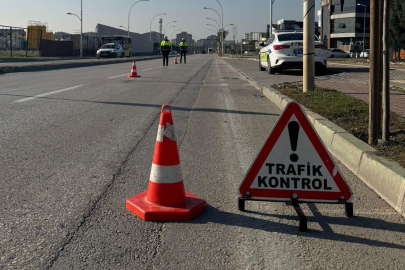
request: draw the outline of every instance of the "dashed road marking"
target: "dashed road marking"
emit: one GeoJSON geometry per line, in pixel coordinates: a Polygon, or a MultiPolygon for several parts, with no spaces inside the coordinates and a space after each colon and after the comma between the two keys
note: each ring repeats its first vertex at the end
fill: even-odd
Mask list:
{"type": "Polygon", "coordinates": [[[47,93],[42,94],[31,97],[26,98],[15,101],[14,102],[16,103],[20,103],[33,100],[39,98],[44,97],[55,94],[71,90],[76,89],[84,85],[79,85],[77,86],[71,87],[59,90],[54,91],[47,93]]]}

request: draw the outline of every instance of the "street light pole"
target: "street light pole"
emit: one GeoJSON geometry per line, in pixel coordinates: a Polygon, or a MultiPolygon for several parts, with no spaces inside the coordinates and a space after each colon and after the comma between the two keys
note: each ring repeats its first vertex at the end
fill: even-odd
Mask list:
{"type": "Polygon", "coordinates": [[[129,8],[128,17],[128,36],[130,36],[130,13],[133,7],[134,6],[138,3],[142,1],[150,1],[148,0],[140,0],[136,2],[131,6],[130,10],[129,8]]]}
{"type": "Polygon", "coordinates": [[[152,27],[152,23],[155,18],[160,15],[167,15],[167,13],[162,13],[158,14],[152,18],[150,25],[150,41],[152,41],[152,33],[151,35],[152,27]]]}
{"type": "Polygon", "coordinates": [[[82,57],[83,41],[83,16],[82,7],[82,3],[83,1],[81,0],[81,20],[80,18],[81,24],[81,37],[80,41],[81,39],[80,43],[81,41],[80,52],[80,57],[82,57]]]}
{"type": "MultiPolygon", "coordinates": [[[[169,28],[167,28],[169,24],[177,22],[178,21],[171,21],[167,23],[164,29],[164,36],[166,32],[166,30],[169,28]]],[[[173,27],[175,27],[174,25],[173,27]]]]}
{"type": "MultiPolygon", "coordinates": [[[[82,18],[83,17],[79,17],[77,14],[71,13],[67,13],[67,15],[73,15],[75,16],[80,20],[81,24],[80,42],[80,57],[82,57],[83,38],[82,37],[83,33],[82,32],[82,18]]],[[[82,9],[81,11],[81,16],[82,16],[82,9]]]]}
{"type": "Polygon", "coordinates": [[[224,22],[223,9],[222,5],[219,0],[216,0],[220,6],[221,7],[222,15],[222,58],[224,55],[224,40],[225,42],[224,38],[225,40],[224,33],[224,22]]]}
{"type": "MultiPolygon", "coordinates": [[[[209,8],[205,7],[202,9],[212,10],[218,14],[220,21],[222,21],[222,18],[218,11],[212,8],[209,8]]],[[[224,43],[222,42],[223,40],[223,32],[220,37],[221,39],[221,43],[224,43]]],[[[222,6],[221,7],[222,9],[222,6]]]]}
{"type": "Polygon", "coordinates": [[[273,17],[273,5],[275,1],[276,0],[270,0],[270,36],[271,36],[273,32],[272,28],[272,24],[273,20],[272,21],[273,17]]]}
{"type": "Polygon", "coordinates": [[[166,36],[166,34],[165,34],[167,29],[173,28],[177,27],[173,25],[174,26],[171,26],[166,29],[165,28],[164,36],[166,36]]]}
{"type": "Polygon", "coordinates": [[[365,56],[365,37],[366,21],[366,5],[358,3],[357,5],[360,6],[364,6],[364,23],[363,38],[363,59],[365,56]]]}
{"type": "Polygon", "coordinates": [[[215,25],[211,24],[208,24],[206,25],[213,26],[217,31],[218,34],[219,30],[215,25]]]}
{"type": "MultiPolygon", "coordinates": [[[[170,39],[171,45],[171,50],[173,50],[173,43],[171,42],[173,39],[173,34],[177,32],[182,32],[180,31],[182,30],[179,29],[175,30],[173,33],[172,31],[171,37],[171,41],[170,39]]],[[[171,26],[174,27],[176,26],[171,26]]],[[[170,26],[169,28],[171,28],[170,26]]]]}
{"type": "Polygon", "coordinates": [[[207,20],[211,20],[215,22],[216,22],[217,26],[218,24],[218,29],[221,28],[219,23],[214,19],[210,18],[207,18],[207,20]]]}

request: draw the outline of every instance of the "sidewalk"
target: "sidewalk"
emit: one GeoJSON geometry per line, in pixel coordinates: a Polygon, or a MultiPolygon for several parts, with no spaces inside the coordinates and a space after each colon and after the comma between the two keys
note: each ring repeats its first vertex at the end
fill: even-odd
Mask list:
{"type": "MultiPolygon", "coordinates": [[[[344,66],[331,64],[328,67],[330,71],[336,73],[323,76],[316,77],[316,86],[324,88],[335,89],[349,95],[368,103],[369,99],[369,87],[368,83],[369,77],[369,72],[368,67],[344,66]]],[[[241,71],[264,86],[270,86],[287,82],[302,82],[302,72],[298,71],[289,71],[287,70],[280,74],[271,75],[266,72],[259,71],[258,65],[257,61],[242,60],[226,59],[225,61],[232,65],[235,68],[241,71]]],[[[402,117],[405,117],[405,88],[404,92],[391,91],[391,110],[402,117]]],[[[391,70],[391,84],[395,86],[404,88],[405,86],[405,70],[391,70]]]]}
{"type": "Polygon", "coordinates": [[[137,61],[143,61],[148,60],[157,59],[161,58],[161,55],[153,55],[151,56],[138,56],[127,58],[101,59],[92,58],[78,59],[78,58],[58,60],[43,60],[20,62],[22,61],[0,61],[0,74],[3,73],[24,72],[39,71],[55,69],[59,69],[80,67],[89,66],[102,65],[122,63],[127,62],[131,62],[135,59],[137,61]]]}

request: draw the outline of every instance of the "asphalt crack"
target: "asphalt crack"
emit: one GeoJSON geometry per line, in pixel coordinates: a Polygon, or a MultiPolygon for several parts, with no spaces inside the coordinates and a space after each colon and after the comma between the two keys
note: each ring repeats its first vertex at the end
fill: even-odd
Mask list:
{"type": "MultiPolygon", "coordinates": [[[[116,172],[114,173],[110,182],[108,183],[100,194],[95,200],[88,211],[86,211],[79,223],[73,231],[67,234],[67,238],[62,244],[56,254],[50,260],[47,264],[46,269],[51,269],[59,258],[65,247],[69,245],[73,239],[83,226],[92,215],[99,204],[106,196],[116,181],[116,179],[122,175],[126,166],[137,149],[140,144],[144,141],[147,135],[157,120],[159,122],[160,112],[160,110],[150,122],[149,126],[145,129],[144,133],[141,138],[137,141],[135,145],[128,153],[116,172]]],[[[202,70],[205,70],[205,67],[210,64],[213,60],[210,60],[198,71],[183,85],[175,96],[170,100],[169,104],[172,104],[180,95],[189,84],[193,80],[197,77],[202,70]]],[[[157,256],[159,247],[161,242],[162,232],[164,224],[163,222],[158,232],[157,243],[156,248],[153,253],[151,262],[157,256]]],[[[194,101],[194,105],[197,99],[197,97],[194,101]]],[[[191,109],[188,116],[189,117],[191,109]]]]}

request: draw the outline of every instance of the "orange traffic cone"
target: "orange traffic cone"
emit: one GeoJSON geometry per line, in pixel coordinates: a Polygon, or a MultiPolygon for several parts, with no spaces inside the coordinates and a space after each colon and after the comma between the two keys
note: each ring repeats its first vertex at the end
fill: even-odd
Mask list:
{"type": "Polygon", "coordinates": [[[176,56],[173,64],[178,64],[177,60],[177,56],[176,56]]]}
{"type": "Polygon", "coordinates": [[[170,105],[162,105],[161,114],[158,133],[156,141],[148,188],[148,190],[133,197],[127,200],[125,207],[144,220],[151,221],[175,221],[190,220],[202,212],[206,207],[205,201],[185,191],[182,175],[180,162],[170,105]],[[168,108],[168,112],[163,111],[168,108]]]}
{"type": "Polygon", "coordinates": [[[127,77],[142,77],[137,74],[136,62],[134,59],[133,62],[132,67],[130,75],[127,75],[127,77]]]}

